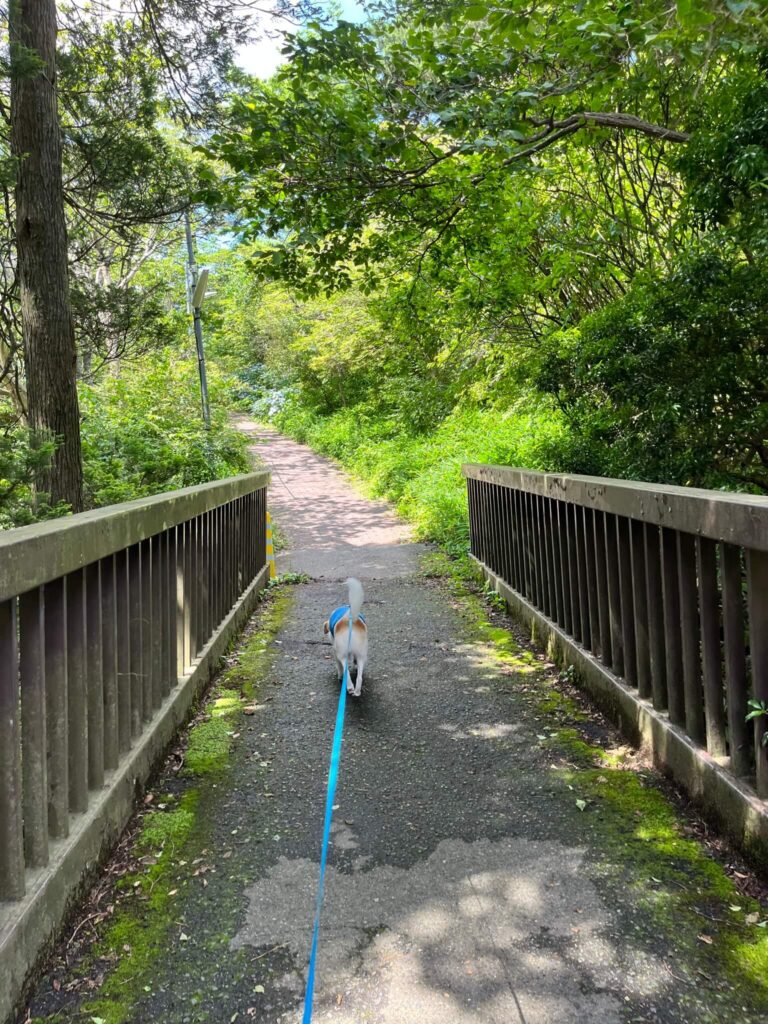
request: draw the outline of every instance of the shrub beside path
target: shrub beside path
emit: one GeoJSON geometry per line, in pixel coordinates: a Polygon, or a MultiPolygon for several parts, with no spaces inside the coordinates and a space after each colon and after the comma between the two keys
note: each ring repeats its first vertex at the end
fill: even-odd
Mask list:
{"type": "MultiPolygon", "coordinates": [[[[298,1024],[310,940],[330,742],[338,691],[328,647],[322,645],[322,622],[345,595],[343,579],[355,573],[365,584],[371,660],[361,699],[349,701],[320,944],[315,1021],[321,1024],[757,1024],[768,1016],[765,916],[694,836],[696,820],[679,816],[656,777],[511,628],[509,620],[449,574],[439,555],[413,540],[387,507],[361,498],[335,468],[303,446],[241,420],[257,451],[274,469],[270,506],[290,545],[280,569],[306,573],[311,581],[292,588],[278,632],[254,634],[267,661],[249,661],[253,638],[243,648],[240,671],[259,672],[252,704],[231,719],[229,756],[216,772],[197,780],[193,824],[174,846],[166,887],[165,922],[143,960],[129,931],[99,993],[78,995],[76,1020],[124,1024],[258,1021],[267,1024],[298,1024]],[[110,971],[124,971],[124,996],[108,999],[110,971]]],[[[36,1011],[63,1008],[48,995],[35,1003],[36,1011]]]]}

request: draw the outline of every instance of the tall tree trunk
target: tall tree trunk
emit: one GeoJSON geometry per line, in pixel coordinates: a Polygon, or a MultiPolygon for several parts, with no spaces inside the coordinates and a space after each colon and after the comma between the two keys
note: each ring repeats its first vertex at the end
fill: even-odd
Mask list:
{"type": "Polygon", "coordinates": [[[58,118],[55,47],[57,30],[55,0],[10,0],[11,71],[11,149],[18,162],[15,196],[18,266],[30,426],[40,439],[54,439],[57,446],[49,469],[37,480],[37,490],[49,493],[51,503],[67,502],[75,512],[82,510],[83,492],[79,410],[76,383],[76,350],[69,294],[67,238],[64,211],[60,130],[58,118]]]}

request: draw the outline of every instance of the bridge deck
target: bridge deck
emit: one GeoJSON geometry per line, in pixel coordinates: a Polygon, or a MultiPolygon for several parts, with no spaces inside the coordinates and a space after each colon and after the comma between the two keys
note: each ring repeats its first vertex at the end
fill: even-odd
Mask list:
{"type": "Polygon", "coordinates": [[[256,713],[239,717],[225,773],[180,779],[170,768],[154,789],[156,805],[170,791],[169,812],[186,798],[191,821],[179,833],[154,890],[138,911],[118,910],[122,932],[105,922],[107,942],[65,971],[60,964],[34,996],[32,1017],[58,1012],[69,1019],[139,1022],[297,1022],[310,936],[325,781],[336,690],[328,649],[319,644],[323,620],[344,595],[341,580],[352,571],[365,582],[372,659],[362,698],[349,707],[322,933],[315,1021],[343,1024],[618,1024],[622,1022],[758,1022],[768,1011],[768,997],[733,965],[745,960],[737,945],[763,934],[745,919],[753,908],[687,831],[651,771],[636,763],[605,724],[553,688],[553,669],[509,632],[507,619],[484,612],[478,600],[418,571],[423,548],[412,544],[388,511],[357,496],[340,476],[304,448],[277,437],[263,437],[259,445],[274,468],[271,504],[294,545],[281,568],[308,572],[314,580],[298,588],[272,647],[278,652],[255,697],[256,713]],[[90,990],[86,978],[106,979],[90,990]]]}

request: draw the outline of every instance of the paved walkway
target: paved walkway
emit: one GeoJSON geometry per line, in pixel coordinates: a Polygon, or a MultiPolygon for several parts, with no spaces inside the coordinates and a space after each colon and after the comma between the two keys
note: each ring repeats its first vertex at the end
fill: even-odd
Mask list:
{"type": "Polygon", "coordinates": [[[303,572],[315,578],[343,579],[353,574],[360,578],[384,579],[407,575],[416,571],[423,546],[410,543],[409,529],[403,521],[394,516],[386,503],[367,500],[354,491],[343,475],[331,462],[316,455],[270,428],[239,417],[236,425],[254,438],[253,453],[272,469],[272,484],[269,498],[271,511],[279,526],[290,537],[290,550],[279,556],[278,565],[281,572],[303,572]]]}
{"type": "MultiPolygon", "coordinates": [[[[294,543],[282,567],[309,573],[313,582],[297,587],[291,613],[275,642],[278,651],[256,719],[242,719],[225,784],[200,797],[206,829],[200,860],[211,871],[178,891],[167,944],[131,981],[142,995],[118,1018],[131,1024],[259,1021],[265,1024],[298,1024],[310,940],[327,765],[338,688],[328,650],[320,644],[323,619],[345,597],[342,581],[351,572],[363,579],[371,641],[370,663],[361,699],[349,702],[321,938],[315,1020],[319,1024],[695,1024],[755,1024],[766,1019],[767,1004],[724,960],[729,896],[710,897],[712,864],[698,852],[689,856],[663,826],[670,811],[655,791],[643,804],[631,795],[642,788],[633,772],[616,772],[628,785],[614,788],[609,767],[581,775],[572,748],[559,746],[555,734],[566,723],[541,662],[524,650],[499,659],[491,641],[508,637],[501,630],[480,632],[473,607],[417,571],[423,550],[385,507],[359,497],[338,471],[303,447],[260,428],[253,445],[275,472],[270,502],[281,529],[294,543]],[[600,780],[627,800],[600,800],[600,780]]],[[[583,725],[602,744],[616,742],[599,724],[583,725]]]]}

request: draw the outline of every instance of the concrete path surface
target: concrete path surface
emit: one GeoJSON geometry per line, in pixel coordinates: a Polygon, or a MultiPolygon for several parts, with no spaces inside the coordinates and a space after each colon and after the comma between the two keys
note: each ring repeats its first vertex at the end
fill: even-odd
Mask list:
{"type": "Polygon", "coordinates": [[[271,646],[277,653],[262,688],[256,713],[238,725],[227,773],[202,790],[197,805],[198,851],[178,847],[179,875],[202,864],[207,874],[179,881],[163,943],[125,975],[132,997],[114,1012],[80,994],[71,1001],[39,996],[30,1019],[46,1019],[43,1010],[63,1012],[61,1019],[134,1024],[257,1021],[267,1024],[299,1024],[316,888],[327,766],[338,690],[328,648],[322,645],[322,622],[345,595],[342,580],[352,572],[364,581],[371,660],[361,699],[349,701],[320,944],[315,1020],[319,1024],[683,1024],[754,1024],[768,1019],[768,1000],[743,951],[763,935],[740,921],[752,907],[740,899],[719,866],[690,838],[645,768],[624,761],[615,736],[595,718],[577,714],[552,686],[552,669],[509,633],[505,618],[496,612],[488,623],[479,603],[419,570],[424,551],[384,505],[362,499],[330,463],[271,431],[253,427],[254,448],[274,469],[270,506],[292,545],[282,567],[308,573],[312,582],[295,587],[289,614],[271,646]],[[596,768],[585,754],[585,738],[612,752],[596,768]]]}
{"type": "Polygon", "coordinates": [[[281,572],[303,572],[313,577],[339,579],[354,574],[359,578],[370,577],[378,579],[398,577],[416,571],[423,546],[409,543],[410,533],[406,524],[393,515],[386,503],[367,500],[358,494],[334,465],[266,426],[255,424],[243,417],[237,417],[238,427],[253,437],[253,454],[269,465],[273,477],[269,497],[271,512],[291,540],[290,549],[279,557],[278,567],[281,572]]]}

